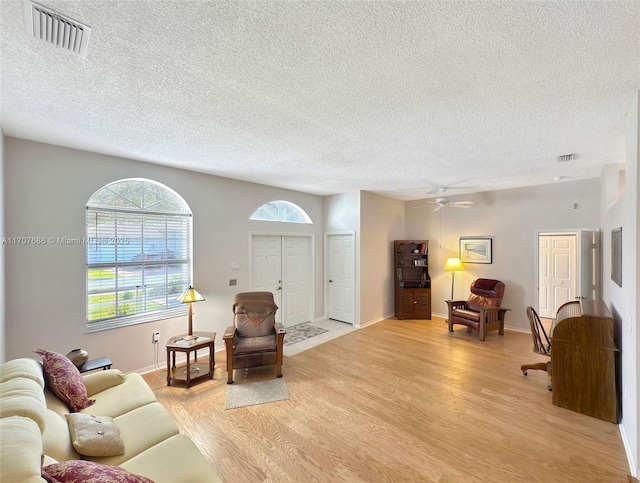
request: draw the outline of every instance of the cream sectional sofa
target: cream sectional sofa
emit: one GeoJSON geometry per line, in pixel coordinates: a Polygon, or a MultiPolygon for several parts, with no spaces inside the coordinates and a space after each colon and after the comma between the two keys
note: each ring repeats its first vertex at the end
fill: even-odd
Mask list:
{"type": "Polygon", "coordinates": [[[207,483],[221,481],[209,463],[190,439],[182,434],[167,411],[156,399],[152,391],[140,375],[134,373],[125,375],[114,369],[86,374],[82,377],[89,397],[97,402],[80,412],[98,416],[112,417],[124,443],[124,454],[110,457],[95,457],[81,456],[73,446],[66,417],[70,410],[45,384],[42,364],[37,360],[25,358],[8,361],[0,367],[0,480],[7,483],[34,482],[42,483],[41,467],[58,462],[82,459],[119,467],[131,473],[146,477],[157,483],[198,482],[207,483]]]}

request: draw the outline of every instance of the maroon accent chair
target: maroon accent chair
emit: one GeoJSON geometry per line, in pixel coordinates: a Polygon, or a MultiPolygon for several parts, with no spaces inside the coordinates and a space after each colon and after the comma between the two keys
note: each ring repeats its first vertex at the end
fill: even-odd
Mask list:
{"type": "Polygon", "coordinates": [[[278,306],[274,303],[272,292],[244,292],[236,295],[233,307],[233,325],[227,328],[223,337],[225,343],[228,377],[227,384],[233,384],[233,370],[238,369],[274,365],[276,366],[276,377],[282,377],[283,349],[284,336],[286,332],[283,325],[275,322],[275,316],[278,306]]]}
{"type": "Polygon", "coordinates": [[[466,326],[469,332],[473,329],[479,332],[479,339],[483,342],[488,331],[498,330],[500,335],[504,334],[505,313],[511,309],[502,308],[501,304],[506,284],[497,280],[480,278],[472,282],[470,289],[471,293],[467,301],[458,301],[448,300],[448,325],[449,331],[453,332],[453,325],[458,324],[466,326]]]}

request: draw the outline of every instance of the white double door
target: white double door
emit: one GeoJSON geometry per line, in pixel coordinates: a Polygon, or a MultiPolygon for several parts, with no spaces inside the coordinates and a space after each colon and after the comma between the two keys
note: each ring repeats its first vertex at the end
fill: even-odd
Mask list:
{"type": "Polygon", "coordinates": [[[313,287],[312,266],[312,238],[303,236],[251,235],[251,290],[258,291],[269,291],[273,293],[275,302],[278,306],[277,321],[288,327],[311,320],[312,292],[313,287]]]}

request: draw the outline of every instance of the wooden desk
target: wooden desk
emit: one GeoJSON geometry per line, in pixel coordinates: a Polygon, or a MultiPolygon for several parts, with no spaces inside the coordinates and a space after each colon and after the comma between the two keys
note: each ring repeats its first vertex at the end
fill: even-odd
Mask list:
{"type": "Polygon", "coordinates": [[[559,308],[551,332],[551,352],[553,399],[554,405],[568,409],[614,423],[619,421],[619,397],[616,374],[616,360],[618,349],[614,341],[614,333],[613,318],[603,301],[582,300],[565,304],[559,308]]]}
{"type": "Polygon", "coordinates": [[[185,381],[188,388],[193,380],[208,376],[212,380],[215,366],[214,354],[215,332],[193,332],[197,338],[193,340],[185,340],[186,334],[174,336],[168,340],[166,344],[167,356],[167,385],[170,386],[172,380],[178,380],[185,381]],[[197,350],[209,348],[209,364],[197,364],[197,350]],[[186,365],[176,369],[176,352],[182,352],[186,354],[186,365]],[[191,352],[194,352],[194,363],[191,362],[191,352]]]}

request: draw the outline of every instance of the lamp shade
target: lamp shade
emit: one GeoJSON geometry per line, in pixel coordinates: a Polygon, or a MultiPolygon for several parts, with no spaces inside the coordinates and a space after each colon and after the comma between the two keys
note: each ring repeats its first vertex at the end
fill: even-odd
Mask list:
{"type": "Polygon", "coordinates": [[[205,300],[203,296],[196,291],[191,285],[186,291],[176,298],[177,301],[181,303],[187,303],[203,301],[205,300]]]}
{"type": "Polygon", "coordinates": [[[464,268],[459,258],[448,258],[444,266],[444,270],[451,271],[462,271],[465,269],[464,268]]]}

